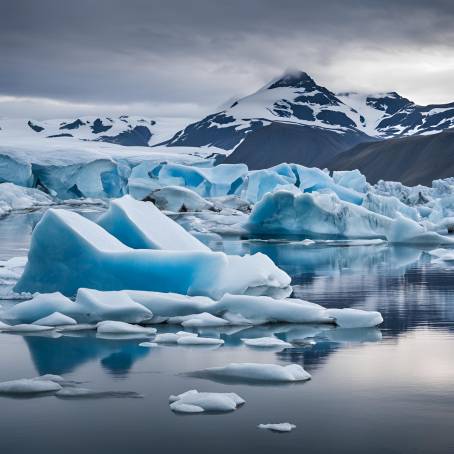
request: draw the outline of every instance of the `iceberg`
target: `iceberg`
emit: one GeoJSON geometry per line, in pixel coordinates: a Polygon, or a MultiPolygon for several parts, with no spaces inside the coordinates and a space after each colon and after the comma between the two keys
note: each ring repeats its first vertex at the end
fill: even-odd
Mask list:
{"type": "Polygon", "coordinates": [[[198,194],[190,189],[185,187],[173,186],[168,186],[154,190],[147,195],[146,200],[154,203],[160,210],[164,210],[172,212],[195,212],[215,209],[213,203],[203,198],[198,194]]]}
{"type": "Polygon", "coordinates": [[[7,214],[14,210],[21,210],[30,209],[38,207],[51,205],[55,202],[50,196],[38,189],[18,186],[12,183],[0,183],[0,216],[7,214]]]}
{"type": "Polygon", "coordinates": [[[374,327],[382,323],[383,321],[382,315],[378,312],[374,311],[366,311],[348,308],[342,309],[327,309],[326,311],[327,315],[333,317],[336,325],[342,328],[369,328],[374,327]]]}
{"type": "Polygon", "coordinates": [[[29,300],[21,302],[13,306],[5,312],[2,316],[5,320],[14,322],[27,323],[31,323],[49,316],[54,313],[60,313],[76,319],[80,312],[78,305],[57,291],[56,293],[40,294],[29,300]]]}
{"type": "Polygon", "coordinates": [[[265,293],[273,289],[289,289],[290,278],[286,273],[275,266],[271,259],[260,253],[250,256],[228,256],[222,252],[202,251],[171,251],[167,250],[133,249],[122,243],[100,226],[76,213],[58,209],[49,209],[34,229],[27,264],[24,272],[14,289],[15,292],[36,292],[47,293],[59,291],[65,295],[75,295],[78,289],[82,287],[100,290],[145,290],[207,296],[218,299],[225,293],[243,293],[254,292],[265,293]]]}
{"type": "Polygon", "coordinates": [[[305,371],[302,366],[295,364],[284,366],[273,364],[249,363],[231,363],[225,366],[208,368],[200,371],[200,375],[210,378],[219,379],[227,381],[252,382],[274,382],[278,383],[306,381],[311,378],[310,374],[305,371]]]}
{"type": "Polygon", "coordinates": [[[297,427],[296,426],[296,425],[286,422],[284,423],[277,423],[259,424],[258,427],[260,429],[268,430],[276,432],[290,432],[297,427]]]}
{"type": "Polygon", "coordinates": [[[281,348],[293,347],[292,343],[287,342],[275,337],[262,337],[260,338],[243,338],[241,339],[243,343],[249,346],[255,347],[266,348],[283,347],[281,348]]]}
{"type": "Polygon", "coordinates": [[[224,344],[224,340],[216,338],[203,337],[195,336],[180,336],[177,341],[178,346],[179,345],[220,345],[224,344]]]}
{"type": "Polygon", "coordinates": [[[292,298],[282,299],[274,299],[270,297],[262,296],[234,295],[226,294],[217,302],[212,311],[230,321],[232,316],[236,317],[240,314],[243,323],[248,323],[253,325],[277,322],[290,323],[333,323],[333,319],[326,313],[326,309],[319,305],[302,300],[292,298]]]}
{"type": "Polygon", "coordinates": [[[44,379],[40,377],[29,379],[22,379],[0,382],[0,394],[7,395],[33,395],[47,393],[54,393],[61,390],[62,386],[55,381],[44,379]]]}
{"type": "Polygon", "coordinates": [[[100,334],[113,334],[117,335],[130,334],[142,334],[146,336],[152,335],[156,333],[156,329],[151,327],[143,327],[138,325],[134,325],[123,322],[117,321],[102,321],[97,324],[97,332],[100,334]]]}
{"type": "Polygon", "coordinates": [[[183,413],[221,412],[227,412],[236,410],[240,406],[244,404],[245,400],[235,393],[216,393],[200,392],[196,390],[191,390],[178,395],[172,395],[169,397],[170,407],[172,411],[183,413]]]}
{"type": "Polygon", "coordinates": [[[182,331],[180,331],[176,333],[165,333],[157,334],[155,337],[154,342],[159,343],[164,343],[177,344],[179,339],[185,337],[195,337],[199,336],[195,333],[193,333],[182,331]]]}
{"type": "Polygon", "coordinates": [[[210,251],[210,249],[190,234],[185,229],[162,213],[153,203],[138,201],[129,196],[125,196],[119,199],[112,200],[108,211],[98,220],[98,224],[124,244],[135,249],[156,249],[182,251],[210,251]]]}
{"type": "Polygon", "coordinates": [[[252,233],[277,234],[333,235],[347,237],[385,237],[392,223],[391,219],[351,203],[340,200],[334,193],[311,193],[295,194],[289,191],[279,190],[265,196],[259,203],[254,206],[249,219],[248,228],[252,233]]]}
{"type": "Polygon", "coordinates": [[[142,305],[132,300],[125,291],[107,291],[103,292],[91,289],[81,288],[77,291],[76,302],[79,305],[80,313],[79,319],[89,323],[99,322],[105,320],[120,321],[135,324],[145,322],[152,319],[153,315],[151,311],[142,305]]]}
{"type": "Polygon", "coordinates": [[[93,399],[106,398],[143,398],[143,395],[136,392],[130,391],[102,391],[85,388],[77,387],[67,387],[57,391],[55,396],[59,398],[72,399],[85,399],[89,398],[93,399]]]}

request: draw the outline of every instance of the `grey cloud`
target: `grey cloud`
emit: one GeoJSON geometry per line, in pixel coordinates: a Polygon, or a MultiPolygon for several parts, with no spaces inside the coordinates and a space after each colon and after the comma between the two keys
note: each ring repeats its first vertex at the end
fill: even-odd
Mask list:
{"type": "MultiPolygon", "coordinates": [[[[182,105],[193,106],[194,115],[211,109],[233,95],[244,94],[254,90],[289,66],[306,70],[321,83],[335,90],[356,88],[377,91],[394,89],[419,102],[447,102],[454,91],[453,72],[454,5],[452,1],[392,0],[321,0],[317,2],[297,0],[270,1],[266,0],[165,0],[80,0],[76,2],[56,0],[1,0],[0,29],[0,95],[53,99],[75,104],[111,105],[113,110],[143,105],[148,115],[182,114],[182,105]]],[[[7,110],[7,105],[0,102],[0,109],[7,110]]]]}

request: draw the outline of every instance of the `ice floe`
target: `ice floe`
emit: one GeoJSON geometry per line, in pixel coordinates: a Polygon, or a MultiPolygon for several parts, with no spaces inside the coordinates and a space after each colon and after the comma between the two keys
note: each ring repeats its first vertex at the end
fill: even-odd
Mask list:
{"type": "Polygon", "coordinates": [[[255,347],[266,348],[281,347],[285,348],[294,346],[290,343],[275,337],[262,337],[260,338],[245,338],[241,339],[243,343],[249,346],[255,347]]]}
{"type": "Polygon", "coordinates": [[[310,379],[311,375],[303,369],[303,367],[297,364],[291,364],[286,366],[282,366],[275,364],[249,363],[231,363],[225,366],[208,368],[194,374],[199,376],[227,381],[251,382],[286,383],[305,381],[310,379]]]}
{"type": "Polygon", "coordinates": [[[195,336],[180,336],[177,340],[177,344],[182,345],[222,345],[224,344],[224,340],[216,338],[203,337],[195,336]]]}
{"type": "Polygon", "coordinates": [[[35,377],[37,378],[10,380],[11,381],[0,382],[0,394],[5,395],[29,395],[47,393],[54,393],[62,389],[62,385],[56,381],[49,378],[41,377],[35,377]]]}
{"type": "Polygon", "coordinates": [[[228,412],[236,410],[240,406],[244,404],[245,400],[235,393],[220,393],[200,392],[196,390],[190,390],[186,392],[178,395],[171,395],[169,398],[170,406],[171,410],[180,413],[194,413],[211,412],[215,413],[220,412],[228,412]]]}
{"type": "Polygon", "coordinates": [[[102,321],[97,324],[97,332],[100,334],[117,334],[121,335],[124,334],[138,334],[148,336],[152,335],[156,333],[156,329],[151,327],[144,327],[142,326],[129,324],[124,322],[116,321],[102,321]]]}
{"type": "Polygon", "coordinates": [[[276,432],[282,432],[280,433],[290,432],[297,427],[296,426],[296,425],[286,422],[284,423],[277,423],[259,424],[258,427],[260,429],[268,430],[276,432]]]}

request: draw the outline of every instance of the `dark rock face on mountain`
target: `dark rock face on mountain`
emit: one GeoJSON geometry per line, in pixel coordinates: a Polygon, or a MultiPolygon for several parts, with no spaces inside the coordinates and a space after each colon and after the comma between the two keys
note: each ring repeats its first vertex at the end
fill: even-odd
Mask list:
{"type": "Polygon", "coordinates": [[[320,167],[327,161],[337,154],[350,148],[358,143],[372,140],[367,136],[361,133],[341,134],[328,130],[321,130],[308,126],[302,126],[275,122],[247,135],[243,142],[222,162],[227,163],[246,163],[251,170],[267,168],[283,162],[296,163],[308,166],[320,167]]]}
{"type": "Polygon", "coordinates": [[[135,126],[135,127],[122,132],[115,136],[103,136],[98,139],[101,141],[126,146],[147,146],[152,134],[149,128],[145,126],[135,126]]]}
{"type": "Polygon", "coordinates": [[[372,94],[344,93],[336,94],[317,84],[306,72],[294,71],[285,74],[269,83],[253,94],[237,100],[225,109],[188,126],[160,145],[205,147],[214,146],[231,152],[224,162],[246,163],[250,168],[261,168],[287,161],[316,166],[322,166],[339,154],[362,142],[369,148],[372,141],[379,142],[394,138],[437,133],[454,127],[454,104],[419,106],[395,92],[372,94]]]}
{"type": "Polygon", "coordinates": [[[401,182],[407,185],[414,185],[419,184],[430,185],[434,179],[443,178],[454,176],[454,130],[449,130],[431,135],[417,135],[376,142],[360,144],[353,148],[325,162],[324,165],[331,170],[346,170],[359,169],[366,177],[370,183],[375,183],[381,179],[401,182]]]}

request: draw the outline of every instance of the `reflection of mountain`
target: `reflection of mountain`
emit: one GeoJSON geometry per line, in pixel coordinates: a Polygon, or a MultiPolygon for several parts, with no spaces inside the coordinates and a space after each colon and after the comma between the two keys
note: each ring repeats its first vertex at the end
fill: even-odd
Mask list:
{"type": "Polygon", "coordinates": [[[56,339],[48,337],[25,336],[24,339],[30,351],[32,359],[39,374],[53,373],[59,375],[72,372],[78,367],[87,362],[99,360],[104,368],[113,373],[123,374],[128,372],[136,360],[149,354],[150,350],[138,346],[138,339],[124,340],[111,340],[96,338],[92,333],[87,335],[74,337],[64,336],[56,339]]]}

